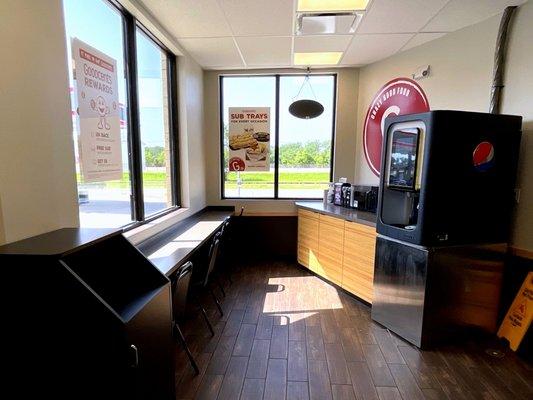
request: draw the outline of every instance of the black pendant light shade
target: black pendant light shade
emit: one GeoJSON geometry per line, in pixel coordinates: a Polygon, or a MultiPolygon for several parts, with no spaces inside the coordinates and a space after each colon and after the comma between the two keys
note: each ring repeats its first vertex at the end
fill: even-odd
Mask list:
{"type": "MultiPolygon", "coordinates": [[[[289,107],[289,113],[294,116],[301,119],[310,119],[315,118],[319,116],[324,112],[324,108],[322,104],[315,100],[308,99],[300,99],[292,102],[289,107]]],[[[297,94],[293,99],[297,99],[300,95],[304,86],[307,83],[313,95],[316,100],[316,96],[313,90],[312,86],[310,82],[310,69],[308,66],[306,76],[297,94]]]]}
{"type": "Polygon", "coordinates": [[[314,100],[306,99],[294,101],[289,107],[289,113],[294,116],[298,118],[305,119],[310,119],[315,118],[321,115],[324,111],[324,107],[318,102],[314,100]]]}

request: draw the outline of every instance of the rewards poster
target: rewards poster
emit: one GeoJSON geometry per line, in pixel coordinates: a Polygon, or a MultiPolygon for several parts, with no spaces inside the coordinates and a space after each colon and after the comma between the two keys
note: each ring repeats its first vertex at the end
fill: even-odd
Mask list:
{"type": "Polygon", "coordinates": [[[79,118],[79,136],[81,171],[85,182],[98,182],[122,178],[122,159],[120,125],[120,113],[118,99],[117,64],[115,60],[94,48],[77,39],[72,39],[72,54],[74,62],[79,118]]]}
{"type": "Polygon", "coordinates": [[[269,171],[270,165],[270,107],[245,108],[241,107],[229,107],[229,171],[269,171]]]}

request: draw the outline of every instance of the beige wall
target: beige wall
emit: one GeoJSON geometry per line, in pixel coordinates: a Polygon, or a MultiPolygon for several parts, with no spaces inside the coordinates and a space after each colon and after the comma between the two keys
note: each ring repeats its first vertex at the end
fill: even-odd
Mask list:
{"type": "Polygon", "coordinates": [[[0,4],[0,46],[2,53],[0,84],[0,201],[4,238],[7,242],[66,226],[76,226],[78,222],[74,159],[70,110],[69,88],[66,59],[65,38],[61,0],[33,1],[2,0],[0,4]]]}
{"type": "MultiPolygon", "coordinates": [[[[63,227],[78,226],[78,207],[67,66],[66,44],[61,0],[2,0],[0,4],[0,47],[3,53],[0,78],[0,198],[0,243],[9,242],[63,227]]],[[[206,206],[203,112],[203,70],[191,59],[184,55],[179,58],[179,105],[182,201],[187,208],[144,226],[130,240],[137,241],[150,235],[206,206]]],[[[123,4],[177,54],[184,54],[179,47],[150,15],[144,13],[136,1],[124,0],[123,4]]]]}
{"type": "Polygon", "coordinates": [[[507,57],[507,66],[505,82],[506,86],[503,93],[501,113],[523,115],[523,132],[519,162],[518,185],[521,190],[520,201],[516,209],[512,242],[515,247],[533,251],[533,54],[532,50],[533,42],[533,1],[530,1],[517,10],[510,38],[507,57]]]}
{"type": "MultiPolygon", "coordinates": [[[[362,127],[367,108],[378,89],[389,80],[399,76],[408,77],[421,65],[431,64],[431,73],[429,77],[418,82],[427,94],[431,109],[451,109],[487,112],[489,107],[494,51],[500,15],[483,22],[447,35],[439,39],[362,68],[359,77],[359,98],[357,134],[356,182],[377,184],[378,179],[369,169],[362,151],[362,127]]],[[[502,112],[522,115],[524,119],[519,179],[518,185],[521,189],[521,198],[517,208],[512,242],[515,247],[533,250],[533,106],[533,55],[531,51],[531,44],[533,40],[533,1],[521,6],[515,17],[509,48],[502,112]]]]}
{"type": "Polygon", "coordinates": [[[357,144],[356,179],[359,183],[377,184],[378,178],[369,168],[362,150],[362,135],[364,119],[369,105],[377,91],[388,81],[397,77],[409,77],[421,65],[431,64],[431,72],[429,77],[418,82],[427,95],[431,109],[451,109],[488,112],[494,48],[499,21],[499,16],[449,35],[442,38],[365,67],[360,70],[359,101],[357,131],[357,144]]]}
{"type": "MultiPolygon", "coordinates": [[[[234,205],[239,209],[244,205],[246,213],[292,214],[296,212],[294,201],[278,200],[221,200],[220,187],[220,157],[219,106],[219,75],[224,74],[262,74],[303,72],[300,70],[286,70],[279,69],[273,70],[219,71],[204,71],[204,83],[206,146],[207,199],[209,205],[234,205]]],[[[334,178],[347,177],[350,182],[354,177],[355,148],[356,140],[355,129],[358,82],[359,78],[358,70],[353,68],[323,70],[319,72],[337,72],[337,105],[335,151],[334,164],[334,178]]]]}

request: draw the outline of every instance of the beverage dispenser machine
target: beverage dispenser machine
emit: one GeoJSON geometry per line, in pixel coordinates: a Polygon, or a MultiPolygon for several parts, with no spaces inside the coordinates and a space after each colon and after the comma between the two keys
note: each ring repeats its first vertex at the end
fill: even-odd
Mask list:
{"type": "Polygon", "coordinates": [[[451,330],[464,324],[495,332],[504,259],[514,196],[514,186],[520,140],[521,117],[516,116],[454,111],[434,111],[425,113],[388,117],[385,124],[377,222],[377,238],[374,283],[373,319],[419,347],[426,347],[438,341],[451,330]]]}

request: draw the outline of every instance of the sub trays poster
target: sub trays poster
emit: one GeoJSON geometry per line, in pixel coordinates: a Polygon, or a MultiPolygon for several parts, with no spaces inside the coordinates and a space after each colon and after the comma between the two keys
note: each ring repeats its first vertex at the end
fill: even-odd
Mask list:
{"type": "Polygon", "coordinates": [[[229,107],[229,171],[269,171],[270,165],[270,107],[247,108],[237,107],[229,107]]]}

